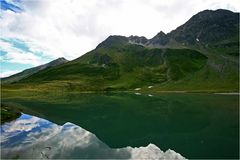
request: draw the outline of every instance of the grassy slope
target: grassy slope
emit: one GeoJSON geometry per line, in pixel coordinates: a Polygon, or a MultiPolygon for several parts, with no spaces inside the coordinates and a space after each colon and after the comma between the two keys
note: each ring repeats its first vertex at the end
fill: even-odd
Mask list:
{"type": "Polygon", "coordinates": [[[144,90],[158,91],[165,90],[183,90],[192,91],[197,90],[201,91],[205,90],[220,91],[234,91],[238,90],[238,75],[236,72],[236,67],[238,67],[238,62],[228,60],[233,56],[223,55],[209,54],[209,51],[204,51],[206,56],[194,50],[186,49],[148,49],[138,45],[134,45],[122,42],[120,46],[116,43],[106,47],[100,47],[90,52],[75,60],[62,65],[50,68],[39,72],[21,81],[20,83],[12,85],[6,85],[2,87],[4,92],[16,90],[15,91],[21,90],[42,92],[55,91],[57,92],[62,91],[105,91],[128,90],[133,90],[136,88],[141,88],[144,90]],[[223,64],[223,57],[227,58],[227,63],[224,68],[217,64],[223,64]],[[149,90],[148,86],[155,86],[149,90]]]}
{"type": "Polygon", "coordinates": [[[181,49],[188,48],[199,51],[208,57],[207,64],[200,70],[192,74],[180,81],[166,85],[162,86],[155,90],[183,90],[184,87],[188,91],[196,90],[201,91],[227,91],[232,92],[230,91],[239,92],[239,39],[237,34],[236,36],[218,42],[207,44],[203,44],[200,42],[194,45],[184,45],[180,43],[173,41],[166,46],[172,48],[177,48],[181,49]]]}

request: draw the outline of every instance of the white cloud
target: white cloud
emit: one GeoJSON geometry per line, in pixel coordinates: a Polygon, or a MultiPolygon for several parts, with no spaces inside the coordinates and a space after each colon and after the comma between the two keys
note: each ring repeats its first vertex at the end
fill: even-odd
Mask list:
{"type": "Polygon", "coordinates": [[[44,61],[40,58],[42,57],[37,56],[34,54],[33,53],[22,50],[20,48],[14,47],[14,46],[11,42],[7,42],[2,40],[0,40],[0,47],[1,55],[0,60],[3,62],[13,63],[24,64],[30,64],[34,66],[36,66],[42,64],[44,61]],[[1,54],[4,52],[6,52],[6,54],[1,54]]]}
{"type": "Polygon", "coordinates": [[[41,63],[41,59],[32,53],[28,52],[23,53],[15,52],[10,52],[8,53],[4,56],[3,57],[1,60],[4,62],[14,63],[23,64],[32,64],[34,66],[40,65],[41,63]]]}
{"type": "Polygon", "coordinates": [[[21,52],[21,50],[17,48],[13,47],[11,43],[3,41],[4,40],[0,40],[0,47],[1,51],[8,52],[21,52]]]}
{"type": "Polygon", "coordinates": [[[109,35],[114,34],[129,36],[132,34],[135,35],[142,35],[151,38],[161,30],[168,32],[174,29],[185,22],[194,14],[205,9],[216,9],[221,8],[230,9],[234,11],[239,11],[240,7],[238,4],[238,0],[231,0],[227,1],[223,0],[196,0],[192,1],[186,0],[170,0],[166,1],[152,0],[87,0],[89,1],[81,0],[33,0],[27,0],[22,2],[21,6],[24,10],[24,12],[16,13],[9,11],[3,11],[0,21],[3,37],[17,38],[28,43],[31,49],[35,51],[42,51],[45,56],[49,56],[53,58],[62,57],[62,56],[71,59],[76,58],[92,49],[109,35]]]}
{"type": "Polygon", "coordinates": [[[10,71],[0,72],[0,78],[8,77],[21,71],[19,70],[12,70],[10,71]]]}
{"type": "Polygon", "coordinates": [[[4,126],[4,132],[8,132],[9,133],[14,132],[25,131],[27,132],[33,130],[35,128],[40,126],[39,121],[40,121],[42,120],[38,118],[33,116],[34,117],[32,117],[28,119],[18,119],[14,121],[9,124],[4,126]],[[11,124],[11,127],[7,126],[11,124]]]}

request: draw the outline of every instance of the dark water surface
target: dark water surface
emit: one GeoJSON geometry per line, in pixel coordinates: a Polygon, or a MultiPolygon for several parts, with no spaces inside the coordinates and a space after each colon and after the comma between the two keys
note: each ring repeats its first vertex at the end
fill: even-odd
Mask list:
{"type": "Polygon", "coordinates": [[[136,148],[129,147],[115,149],[111,148],[98,139],[95,135],[80,127],[74,124],[68,122],[61,126],[53,123],[44,119],[29,115],[23,114],[19,118],[14,121],[5,124],[1,126],[1,158],[14,159],[83,159],[132,159],[185,159],[181,155],[171,150],[167,150],[166,152],[161,151],[157,146],[153,144],[149,144],[148,146],[136,148]]]}
{"type": "MultiPolygon", "coordinates": [[[[129,146],[133,147],[148,146],[151,142],[164,151],[171,149],[187,158],[239,158],[239,116],[238,95],[193,94],[173,93],[153,95],[139,95],[122,93],[120,94],[77,94],[65,95],[62,97],[50,97],[46,100],[41,100],[3,99],[3,103],[9,103],[14,104],[23,109],[23,112],[40,117],[52,122],[56,125],[65,126],[67,122],[79,126],[96,135],[99,140],[110,148],[121,148],[129,146]]],[[[9,145],[18,145],[10,142],[9,137],[9,145]]],[[[1,133],[3,133],[3,126],[1,126],[1,133]]],[[[3,145],[3,139],[1,136],[1,142],[3,145]]]]}

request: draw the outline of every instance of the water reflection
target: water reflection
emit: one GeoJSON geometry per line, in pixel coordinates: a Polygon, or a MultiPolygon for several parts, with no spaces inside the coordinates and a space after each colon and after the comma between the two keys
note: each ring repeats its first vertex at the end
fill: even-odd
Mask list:
{"type": "Polygon", "coordinates": [[[1,158],[34,158],[38,159],[69,158],[121,158],[128,159],[126,158],[143,159],[184,159],[181,155],[171,150],[167,150],[166,152],[161,151],[158,147],[153,144],[149,144],[148,146],[136,148],[128,147],[116,149],[113,149],[109,147],[101,141],[93,134],[82,128],[74,124],[70,123],[65,123],[64,125],[60,126],[44,119],[29,115],[25,114],[22,114],[21,117],[14,121],[5,124],[1,126],[1,158]]]}

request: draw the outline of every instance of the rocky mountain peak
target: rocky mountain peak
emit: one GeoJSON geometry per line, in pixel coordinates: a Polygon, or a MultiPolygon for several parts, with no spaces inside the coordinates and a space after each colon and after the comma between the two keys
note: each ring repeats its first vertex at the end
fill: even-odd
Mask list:
{"type": "Polygon", "coordinates": [[[142,36],[136,36],[130,35],[132,36],[128,37],[129,42],[134,44],[138,44],[145,45],[148,41],[148,39],[146,37],[142,36]]]}
{"type": "Polygon", "coordinates": [[[96,48],[108,48],[113,47],[117,45],[123,45],[127,43],[128,42],[128,38],[124,36],[116,35],[112,35],[110,36],[98,45],[96,48]]]}

